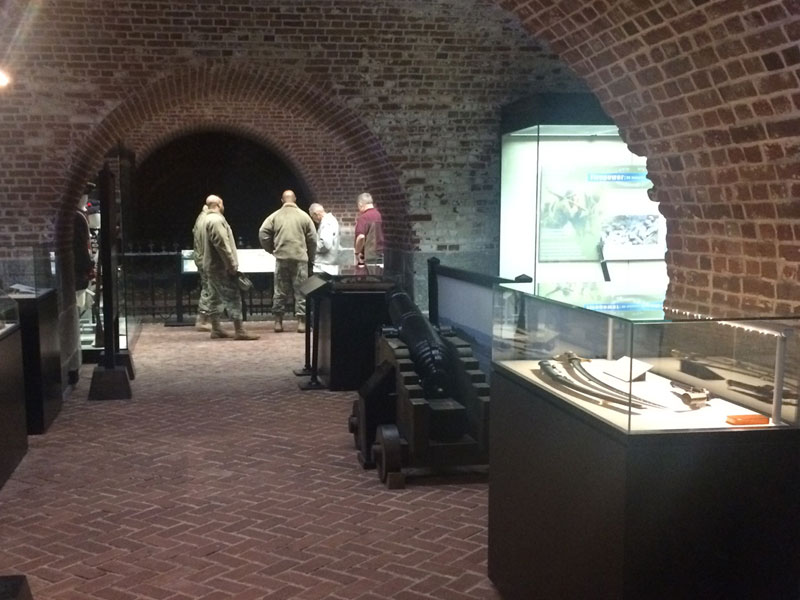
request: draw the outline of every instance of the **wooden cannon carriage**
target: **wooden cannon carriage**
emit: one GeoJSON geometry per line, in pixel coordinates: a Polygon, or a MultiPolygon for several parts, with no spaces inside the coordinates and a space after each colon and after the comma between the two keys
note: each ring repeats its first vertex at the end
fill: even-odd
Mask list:
{"type": "Polygon", "coordinates": [[[428,321],[403,291],[388,294],[388,307],[393,327],[383,329],[377,340],[376,369],[359,391],[347,426],[354,437],[360,464],[366,469],[377,467],[379,478],[390,488],[401,488],[406,484],[403,469],[439,469],[457,466],[488,464],[489,387],[469,344],[447,331],[438,332],[428,321]]]}

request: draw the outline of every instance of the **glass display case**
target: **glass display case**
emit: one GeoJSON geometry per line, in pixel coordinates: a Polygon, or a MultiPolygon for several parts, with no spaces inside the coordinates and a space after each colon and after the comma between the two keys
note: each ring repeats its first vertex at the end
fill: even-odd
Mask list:
{"type": "Polygon", "coordinates": [[[613,290],[580,290],[577,296],[566,293],[561,300],[578,301],[578,306],[536,295],[532,284],[502,284],[495,287],[491,393],[488,573],[504,599],[528,600],[535,589],[539,598],[586,598],[599,596],[627,600],[658,598],[704,598],[710,595],[720,598],[795,598],[800,580],[800,460],[800,430],[797,426],[798,366],[797,318],[708,319],[648,309],[633,296],[614,297],[613,290]]]}
{"type": "Polygon", "coordinates": [[[137,308],[136,287],[133,280],[138,269],[133,256],[116,251],[114,273],[104,273],[100,261],[100,252],[101,222],[97,213],[97,218],[89,220],[92,257],[95,267],[95,277],[90,280],[88,289],[76,292],[76,304],[79,315],[80,341],[85,362],[96,362],[105,347],[103,286],[108,285],[114,289],[114,320],[115,346],[117,351],[132,351],[142,329],[142,320],[137,308]]]}
{"type": "Polygon", "coordinates": [[[798,427],[798,360],[800,353],[796,332],[800,318],[722,319],[686,318],[667,320],[652,302],[627,299],[616,302],[608,290],[581,296],[579,305],[569,304],[569,294],[559,301],[537,295],[535,285],[514,283],[495,286],[492,358],[496,368],[513,374],[545,394],[629,434],[724,429],[798,427]]]}
{"type": "MultiPolygon", "coordinates": [[[[59,303],[55,282],[55,255],[45,244],[22,248],[14,248],[14,256],[0,259],[0,279],[7,298],[16,302],[21,341],[27,433],[32,434],[44,433],[60,411],[62,400],[61,355],[58,329],[59,303]]],[[[2,320],[2,300],[0,300],[0,320],[2,320]]]]}

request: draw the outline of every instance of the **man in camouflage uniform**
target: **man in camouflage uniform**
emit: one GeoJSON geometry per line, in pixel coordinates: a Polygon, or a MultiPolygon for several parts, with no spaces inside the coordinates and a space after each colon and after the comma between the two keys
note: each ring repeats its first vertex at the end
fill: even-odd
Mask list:
{"type": "Polygon", "coordinates": [[[259,239],[262,247],[268,252],[274,255],[276,260],[273,299],[274,331],[278,332],[283,331],[283,317],[285,310],[286,297],[294,294],[295,312],[298,321],[297,332],[305,332],[305,297],[299,292],[299,287],[308,277],[308,263],[314,260],[317,244],[316,229],[311,217],[297,206],[294,192],[286,189],[281,198],[282,206],[266,218],[259,231],[259,239]]]}
{"type": "Polygon", "coordinates": [[[248,334],[243,327],[243,321],[241,293],[237,285],[238,259],[234,235],[224,216],[224,202],[219,196],[211,195],[206,199],[207,213],[203,220],[205,234],[202,263],[209,284],[209,317],[211,325],[211,339],[232,337],[222,329],[220,323],[220,316],[223,310],[227,310],[234,323],[236,340],[256,340],[259,336],[248,334]]]}
{"type": "Polygon", "coordinates": [[[200,284],[200,293],[198,303],[198,313],[195,328],[200,331],[211,331],[211,326],[209,316],[209,297],[210,293],[207,276],[203,267],[203,255],[206,235],[205,230],[204,219],[208,211],[208,207],[204,204],[201,212],[196,219],[193,229],[193,258],[198,272],[200,284]]]}

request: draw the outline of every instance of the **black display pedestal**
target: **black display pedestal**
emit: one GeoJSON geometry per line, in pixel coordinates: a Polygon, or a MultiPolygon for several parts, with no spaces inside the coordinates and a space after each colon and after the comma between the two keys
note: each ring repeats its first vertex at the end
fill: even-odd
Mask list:
{"type": "Polygon", "coordinates": [[[8,576],[0,576],[0,600],[33,600],[33,598],[26,577],[22,575],[10,575],[8,576]]]}
{"type": "Polygon", "coordinates": [[[613,598],[627,600],[693,598],[715,599],[798,598],[800,577],[800,430],[786,428],[629,434],[608,425],[497,365],[492,376],[491,446],[489,504],[489,576],[506,600],[613,598]]]}
{"type": "Polygon", "coordinates": [[[27,421],[27,430],[29,434],[42,434],[48,429],[62,408],[62,390],[60,356],[58,333],[58,305],[56,289],[51,289],[36,295],[12,295],[18,304],[22,339],[27,421]]]}
{"type": "Polygon", "coordinates": [[[23,369],[21,331],[18,325],[13,325],[0,330],[0,488],[5,483],[24,456],[28,448],[25,398],[25,385],[23,369]]]}
{"type": "Polygon", "coordinates": [[[377,284],[374,288],[365,283],[357,287],[341,283],[330,287],[327,294],[320,297],[317,302],[319,313],[319,379],[331,390],[357,390],[369,378],[375,367],[375,333],[381,326],[390,323],[386,306],[386,284],[377,284]]]}

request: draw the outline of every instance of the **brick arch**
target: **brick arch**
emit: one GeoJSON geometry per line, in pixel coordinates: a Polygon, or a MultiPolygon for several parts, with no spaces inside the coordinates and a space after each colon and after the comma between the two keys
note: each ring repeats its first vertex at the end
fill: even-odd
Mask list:
{"type": "Polygon", "coordinates": [[[654,183],[653,196],[668,221],[668,307],[705,314],[784,313],[800,311],[800,233],[788,221],[800,217],[800,51],[800,4],[793,0],[674,0],[661,3],[553,0],[492,0],[518,17],[530,34],[545,41],[590,86],[634,153],[648,157],[648,173],[654,183]]]}
{"type": "MultiPolygon", "coordinates": [[[[395,225],[387,231],[387,241],[390,247],[405,251],[410,246],[411,232],[406,218],[407,202],[396,173],[381,143],[354,111],[330,98],[307,79],[294,76],[280,69],[233,62],[208,62],[201,65],[191,65],[166,74],[123,102],[98,125],[75,153],[68,177],[68,185],[63,195],[61,216],[68,215],[76,204],[82,187],[108,151],[120,141],[141,138],[138,144],[147,152],[160,141],[153,135],[157,125],[171,118],[175,132],[193,127],[226,126],[245,132],[276,149],[301,173],[308,174],[312,185],[319,191],[341,174],[310,169],[304,164],[300,146],[280,137],[275,127],[269,128],[270,117],[286,126],[314,133],[321,151],[328,153],[336,163],[347,164],[352,181],[361,183],[375,195],[395,225]],[[262,112],[269,118],[260,120],[252,116],[262,112]]],[[[62,237],[72,235],[68,227],[58,227],[62,237]]]]}
{"type": "Polygon", "coordinates": [[[355,220],[355,197],[361,191],[369,187],[368,178],[342,142],[331,133],[306,120],[298,119],[294,113],[281,109],[266,111],[260,105],[240,102],[233,106],[226,102],[217,100],[200,100],[193,103],[180,105],[140,122],[135,130],[129,132],[124,144],[136,152],[138,163],[142,162],[156,149],[176,139],[192,133],[218,131],[247,139],[270,150],[283,160],[303,180],[310,195],[305,201],[318,201],[333,208],[338,218],[346,224],[355,220]],[[315,144],[306,143],[312,134],[315,144]]]}
{"type": "MultiPolygon", "coordinates": [[[[193,127],[227,127],[250,135],[285,155],[298,172],[309,176],[309,184],[319,193],[338,176],[334,171],[315,170],[304,163],[305,157],[290,143],[280,140],[273,131],[248,120],[244,115],[263,111],[272,116],[281,115],[282,122],[312,130],[339,164],[347,164],[350,184],[362,184],[358,191],[368,189],[379,198],[394,226],[387,229],[387,256],[391,256],[391,246],[400,251],[410,247],[412,236],[408,219],[402,216],[408,211],[405,195],[381,143],[353,111],[333,101],[309,81],[272,68],[244,64],[208,62],[204,64],[188,66],[166,74],[123,102],[97,125],[73,154],[58,206],[56,239],[63,305],[60,327],[65,353],[72,355],[79,350],[79,341],[74,338],[77,316],[74,311],[74,286],[72,241],[72,216],[85,185],[100,167],[108,151],[122,141],[132,140],[135,147],[146,153],[163,141],[164,129],[159,135],[153,125],[173,117],[171,133],[176,135],[193,127]],[[222,104],[227,106],[226,112],[219,112],[222,104]]],[[[403,276],[403,267],[399,259],[395,270],[403,276]]]]}

